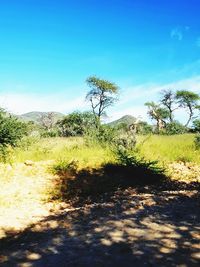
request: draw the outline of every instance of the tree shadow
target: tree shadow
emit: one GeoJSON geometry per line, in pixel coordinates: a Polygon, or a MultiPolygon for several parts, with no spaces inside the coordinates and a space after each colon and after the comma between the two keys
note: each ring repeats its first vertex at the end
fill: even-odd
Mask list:
{"type": "Polygon", "coordinates": [[[56,214],[52,215],[29,227],[21,233],[7,236],[0,241],[0,260],[1,266],[33,266],[46,267],[65,266],[69,267],[124,266],[199,266],[200,256],[200,236],[199,187],[198,183],[189,184],[172,182],[166,177],[161,169],[153,169],[146,166],[125,166],[117,164],[108,164],[98,169],[88,169],[80,171],[74,170],[60,174],[59,181],[59,188],[62,199],[71,200],[74,206],[73,210],[59,210],[56,214]]]}
{"type": "Polygon", "coordinates": [[[69,202],[74,206],[79,206],[85,204],[85,203],[102,202],[108,201],[116,190],[124,190],[128,188],[133,188],[139,192],[149,192],[153,190],[159,191],[170,190],[186,190],[200,189],[200,185],[198,182],[194,182],[187,184],[183,182],[173,181],[168,177],[167,177],[163,168],[157,167],[157,165],[149,166],[147,163],[134,165],[112,164],[108,163],[96,169],[87,168],[79,171],[75,168],[68,169],[63,172],[58,173],[58,177],[56,184],[55,197],[69,202]]]}
{"type": "Polygon", "coordinates": [[[43,267],[68,266],[110,266],[199,266],[200,254],[200,232],[199,193],[195,192],[182,192],[166,191],[155,194],[149,193],[138,193],[130,189],[116,192],[109,202],[92,205],[86,205],[73,211],[63,211],[56,215],[48,217],[37,224],[27,228],[24,232],[14,236],[5,238],[1,240],[1,266],[39,266],[43,267]]]}

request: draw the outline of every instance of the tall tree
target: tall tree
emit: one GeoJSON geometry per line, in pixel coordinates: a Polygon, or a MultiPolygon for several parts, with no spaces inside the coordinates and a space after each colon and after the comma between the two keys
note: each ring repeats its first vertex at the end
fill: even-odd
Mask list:
{"type": "Polygon", "coordinates": [[[167,108],[169,112],[169,119],[171,123],[172,123],[174,119],[173,112],[179,107],[177,103],[176,96],[176,95],[173,91],[169,89],[170,90],[164,90],[160,93],[162,94],[161,102],[163,105],[163,106],[167,108]]]}
{"type": "Polygon", "coordinates": [[[98,78],[94,76],[90,76],[86,81],[91,90],[87,93],[86,98],[91,103],[92,111],[98,122],[100,122],[102,115],[106,114],[105,113],[105,110],[110,106],[114,104],[114,103],[117,99],[117,94],[119,90],[119,87],[115,84],[109,81],[98,78]]]}
{"type": "Polygon", "coordinates": [[[144,104],[148,107],[148,113],[151,119],[156,120],[157,129],[158,133],[159,131],[166,127],[166,122],[165,120],[169,118],[169,111],[165,108],[159,107],[161,106],[153,102],[148,102],[144,104]]]}
{"type": "Polygon", "coordinates": [[[188,112],[189,116],[187,121],[185,125],[185,127],[188,127],[189,124],[194,117],[195,108],[196,109],[200,108],[199,107],[198,102],[200,100],[200,96],[196,93],[190,91],[184,90],[178,90],[176,94],[176,99],[177,99],[180,106],[181,107],[185,108],[188,112]]]}

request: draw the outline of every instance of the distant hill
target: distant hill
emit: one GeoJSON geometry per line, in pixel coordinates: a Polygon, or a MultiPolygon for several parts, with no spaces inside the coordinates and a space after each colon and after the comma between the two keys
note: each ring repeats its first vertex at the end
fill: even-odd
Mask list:
{"type": "Polygon", "coordinates": [[[53,113],[54,117],[55,117],[55,121],[57,121],[63,118],[65,115],[61,113],[57,112],[46,112],[32,111],[34,112],[29,112],[24,114],[18,115],[18,118],[21,120],[28,122],[28,121],[32,121],[39,124],[40,122],[40,118],[43,116],[48,114],[49,113],[53,113]]]}
{"type": "Polygon", "coordinates": [[[117,120],[113,121],[107,124],[113,127],[117,126],[123,123],[123,124],[127,124],[125,125],[129,126],[135,122],[136,120],[136,118],[131,115],[126,115],[117,120]]]}

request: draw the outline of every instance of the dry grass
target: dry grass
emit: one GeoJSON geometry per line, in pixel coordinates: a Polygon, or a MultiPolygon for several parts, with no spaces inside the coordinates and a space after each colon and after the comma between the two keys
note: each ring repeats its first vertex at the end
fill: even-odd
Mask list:
{"type": "Polygon", "coordinates": [[[0,236],[5,235],[5,230],[12,229],[17,230],[37,220],[43,216],[47,215],[54,204],[48,205],[46,204],[55,192],[56,175],[51,173],[49,170],[52,165],[56,162],[60,163],[72,160],[77,160],[79,169],[86,167],[97,167],[115,158],[113,156],[108,148],[94,147],[88,147],[83,144],[83,139],[78,138],[54,138],[52,139],[43,139],[38,142],[33,144],[27,149],[19,148],[12,152],[10,164],[0,164],[0,236]],[[23,163],[28,160],[32,163],[28,166],[23,163]]]}
{"type": "Polygon", "coordinates": [[[40,162],[32,166],[28,166],[20,163],[12,165],[0,165],[0,175],[2,178],[0,184],[0,236],[4,235],[3,229],[15,230],[25,226],[36,219],[47,214],[47,210],[43,204],[43,202],[48,200],[50,193],[52,189],[54,177],[47,172],[47,167],[52,162],[40,162]]]}
{"type": "MultiPolygon", "coordinates": [[[[103,148],[97,145],[89,147],[83,144],[83,138],[52,138],[39,140],[28,147],[25,144],[22,148],[18,148],[10,152],[10,164],[0,164],[0,237],[6,233],[2,229],[20,229],[48,214],[52,206],[46,204],[49,200],[55,187],[56,176],[49,172],[49,166],[51,166],[56,162],[58,165],[72,160],[77,162],[79,170],[86,168],[97,168],[106,163],[115,163],[115,158],[109,147],[103,148]],[[27,166],[23,163],[27,160],[33,161],[32,166],[27,166]]],[[[141,154],[148,159],[153,160],[157,159],[170,166],[169,170],[173,179],[179,180],[179,178],[190,181],[200,181],[200,170],[198,165],[200,162],[200,152],[195,150],[193,143],[194,135],[189,135],[177,136],[152,136],[146,140],[143,146],[141,146],[141,154]],[[187,162],[190,162],[189,166],[187,162]]],[[[142,137],[139,137],[141,142],[142,137]]]]}

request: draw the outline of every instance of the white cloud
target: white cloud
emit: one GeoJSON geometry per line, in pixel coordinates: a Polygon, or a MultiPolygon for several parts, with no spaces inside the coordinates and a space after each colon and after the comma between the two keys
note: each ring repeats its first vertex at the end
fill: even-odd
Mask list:
{"type": "Polygon", "coordinates": [[[0,106],[11,112],[15,114],[20,114],[32,111],[56,111],[66,113],[76,110],[80,109],[87,108],[87,104],[84,100],[84,96],[81,96],[76,98],[72,98],[70,99],[67,95],[61,94],[42,95],[38,94],[20,93],[4,93],[0,94],[0,106]]]}
{"type": "MultiPolygon", "coordinates": [[[[141,119],[146,120],[148,119],[147,113],[147,109],[144,105],[145,102],[150,101],[158,101],[160,96],[159,93],[165,89],[180,90],[184,89],[193,91],[200,94],[200,75],[186,79],[184,79],[165,84],[143,84],[137,85],[124,89],[121,93],[119,102],[111,108],[107,112],[109,116],[106,121],[114,120],[128,114],[132,115],[136,117],[141,117],[141,119]]],[[[57,111],[65,113],[71,112],[75,110],[86,110],[90,109],[90,105],[85,100],[85,92],[81,95],[75,98],[72,98],[69,93],[55,93],[46,95],[42,94],[20,93],[0,93],[0,106],[6,108],[10,112],[17,114],[25,113],[31,111],[57,111]]],[[[183,111],[178,116],[181,121],[185,121],[186,115],[183,111]]]]}
{"type": "MultiPolygon", "coordinates": [[[[179,90],[190,90],[200,94],[200,76],[196,76],[194,77],[180,80],[165,84],[145,84],[137,86],[133,86],[132,88],[127,88],[122,96],[121,100],[117,103],[116,107],[114,107],[110,110],[109,114],[113,114],[106,120],[110,121],[114,119],[119,119],[121,116],[129,114],[137,117],[141,116],[141,119],[146,120],[148,119],[147,114],[147,109],[144,105],[145,102],[150,101],[158,101],[160,96],[159,93],[163,90],[170,89],[174,91],[179,90]]],[[[181,121],[184,121],[186,114],[182,111],[178,116],[181,121]]]]}

